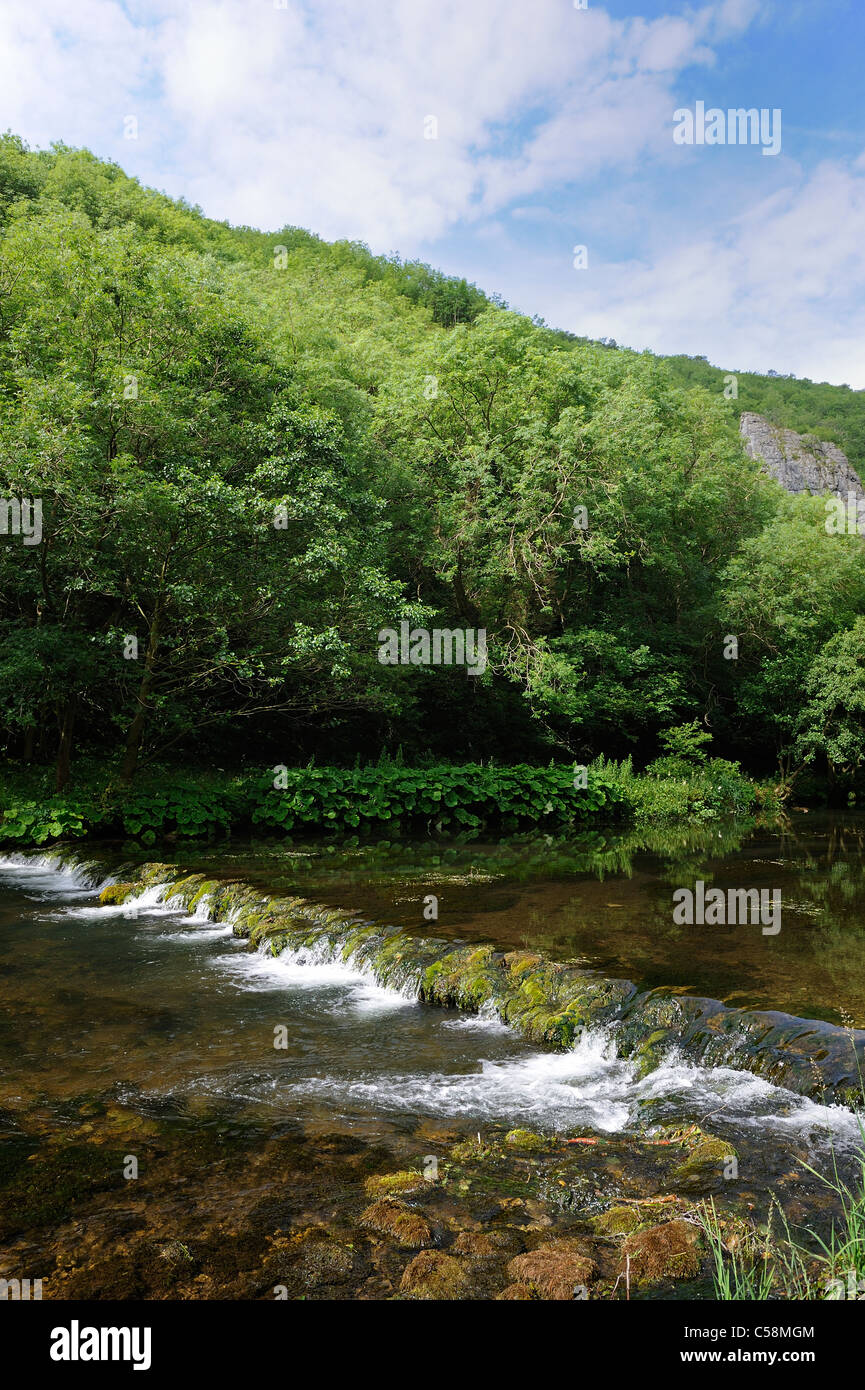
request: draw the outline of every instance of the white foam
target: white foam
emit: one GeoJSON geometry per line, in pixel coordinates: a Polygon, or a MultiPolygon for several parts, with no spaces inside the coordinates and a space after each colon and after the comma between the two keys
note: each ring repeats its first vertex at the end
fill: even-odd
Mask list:
{"type": "Polygon", "coordinates": [[[813,1149],[855,1146],[861,1141],[855,1114],[841,1106],[825,1106],[775,1086],[759,1077],[727,1068],[703,1068],[675,1058],[667,1059],[646,1078],[640,1078],[632,1062],[618,1057],[612,1036],[600,1031],[586,1031],[569,1053],[536,1052],[517,1059],[483,1060],[472,1073],[433,1073],[367,1074],[356,1077],[325,1076],[298,1083],[297,1089],[344,1105],[354,1102],[383,1112],[434,1113],[455,1118],[527,1123],[546,1131],[562,1131],[584,1126],[606,1134],[644,1126],[646,1102],[652,1102],[652,1119],[712,1121],[799,1138],[813,1149]]]}
{"type": "Polygon", "coordinates": [[[587,1126],[602,1132],[615,1132],[625,1127],[632,1111],[620,1095],[627,1065],[616,1058],[611,1042],[600,1035],[585,1036],[574,1051],[563,1053],[535,1052],[517,1059],[481,1061],[474,1072],[369,1074],[355,1078],[322,1077],[296,1083],[293,1088],[343,1105],[353,1102],[385,1112],[429,1113],[454,1118],[532,1122],[541,1128],[554,1129],[587,1126]]]}
{"type": "Polygon", "coordinates": [[[658,1113],[662,1115],[665,1102],[675,1102],[680,1108],[684,1100],[700,1117],[700,1122],[710,1128],[712,1121],[730,1121],[749,1129],[770,1129],[777,1133],[800,1138],[816,1148],[835,1142],[857,1145],[861,1139],[859,1123],[853,1110],[840,1105],[826,1105],[778,1086],[752,1072],[724,1067],[703,1067],[672,1051],[658,1066],[636,1085],[635,1095],[638,1102],[659,1102],[658,1113]]]}
{"type": "MultiPolygon", "coordinates": [[[[212,921],[211,906],[211,894],[204,894],[197,903],[192,913],[188,915],[188,920],[197,921],[212,921]]],[[[182,895],[178,893],[168,893],[162,900],[167,908],[174,911],[185,911],[186,906],[182,895]]],[[[165,885],[161,885],[160,890],[165,895],[165,885]]]]}
{"type": "Polygon", "coordinates": [[[258,991],[278,989],[337,992],[331,1004],[336,1011],[353,1010],[360,1013],[377,1013],[416,1005],[415,994],[382,986],[368,970],[343,960],[332,953],[324,941],[309,947],[289,948],[274,957],[264,943],[256,952],[243,951],[213,958],[212,964],[223,971],[238,988],[258,991]]]}
{"type": "Polygon", "coordinates": [[[232,936],[233,930],[232,925],[220,924],[209,926],[203,926],[200,919],[196,917],[188,917],[181,919],[179,925],[181,930],[158,933],[161,940],[194,944],[203,941],[228,938],[232,936]]]}
{"type": "Polygon", "coordinates": [[[501,1034],[512,1034],[513,1030],[503,1022],[493,1007],[488,1004],[482,1007],[477,1014],[469,1014],[456,1018],[444,1018],[442,1025],[447,1030],[501,1034]]]}
{"type": "MultiPolygon", "coordinates": [[[[670,1052],[650,1074],[641,1078],[633,1062],[619,1056],[612,1032],[586,1029],[568,1053],[536,1052],[516,1059],[480,1059],[474,1071],[327,1076],[294,1083],[300,1090],[329,1095],[335,1103],[358,1103],[385,1111],[439,1113],[449,1116],[528,1121],[554,1130],[586,1125],[602,1132],[615,1132],[644,1123],[647,1103],[652,1102],[652,1116],[680,1120],[690,1114],[704,1123],[716,1119],[752,1128],[770,1128],[818,1147],[834,1141],[857,1143],[860,1137],[854,1113],[840,1106],[824,1106],[776,1086],[755,1074],[726,1067],[706,1068],[670,1052]]],[[[401,992],[378,985],[370,971],[333,957],[324,941],[313,947],[286,951],[275,957],[264,949],[215,958],[213,963],[228,973],[240,988],[312,990],[331,993],[330,1006],[334,1011],[356,1010],[365,1013],[416,1004],[412,989],[401,992]]],[[[488,1005],[479,1015],[437,1016],[442,1029],[509,1034],[518,1045],[519,1039],[488,1005]]]]}
{"type": "Polygon", "coordinates": [[[120,907],[124,916],[133,918],[143,915],[176,915],[178,910],[177,906],[170,906],[164,898],[165,884],[155,884],[143,890],[139,894],[128,897],[120,907]]]}
{"type": "Polygon", "coordinates": [[[35,855],[14,854],[0,856],[0,880],[41,897],[82,893],[92,893],[112,880],[104,878],[100,882],[91,867],[64,861],[59,854],[43,853],[35,855]]]}

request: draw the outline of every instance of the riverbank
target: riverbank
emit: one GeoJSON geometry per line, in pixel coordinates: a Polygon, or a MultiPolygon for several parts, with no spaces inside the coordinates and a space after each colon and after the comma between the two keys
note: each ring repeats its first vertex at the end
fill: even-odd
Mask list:
{"type": "Polygon", "coordinates": [[[143,773],[131,787],[120,782],[113,770],[100,764],[83,764],[72,789],[55,793],[48,770],[7,769],[0,784],[0,845],[27,848],[76,839],[127,838],[148,846],[163,838],[220,839],[242,833],[294,835],[325,831],[343,835],[419,828],[430,834],[500,832],[536,827],[552,830],[591,824],[639,823],[673,824],[749,815],[760,805],[776,806],[774,790],[749,780],[736,764],[717,759],[701,762],[666,758],[658,769],[635,775],[629,761],[617,763],[599,759],[589,767],[437,763],[411,769],[393,761],[349,769],[325,766],[207,773],[184,766],[161,766],[143,773]]]}

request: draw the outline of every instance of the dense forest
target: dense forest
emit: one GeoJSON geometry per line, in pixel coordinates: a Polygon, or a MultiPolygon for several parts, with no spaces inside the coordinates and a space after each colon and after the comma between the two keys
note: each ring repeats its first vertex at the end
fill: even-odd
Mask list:
{"type": "Polygon", "coordinates": [[[664,731],[697,720],[716,752],[757,772],[803,769],[851,786],[865,753],[865,558],[859,537],[827,534],[823,500],[788,496],[744,455],[736,424],[743,408],[839,442],[857,467],[865,464],[865,392],[784,377],[740,374],[737,400],[724,395],[725,372],[700,359],[662,358],[576,337],[521,315],[462,280],[290,227],[271,234],[210,221],[197,209],[142,187],[118,167],[64,146],[33,153],[10,134],[0,143],[0,521],[0,742],[8,765],[51,765],[63,787],[82,760],[101,760],[125,780],[171,758],[199,768],[373,762],[384,752],[406,760],[530,762],[657,757],[664,731]],[[399,627],[486,630],[486,669],[382,663],[378,633],[399,627]],[[11,499],[40,499],[39,534],[16,534],[11,499]]]}

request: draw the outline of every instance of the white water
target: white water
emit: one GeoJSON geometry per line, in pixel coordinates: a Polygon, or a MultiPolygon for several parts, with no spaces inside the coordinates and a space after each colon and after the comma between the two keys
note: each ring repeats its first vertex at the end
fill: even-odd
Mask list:
{"type": "Polygon", "coordinates": [[[64,863],[60,855],[49,853],[35,855],[7,854],[0,856],[0,881],[19,887],[40,897],[52,897],[72,891],[94,893],[113,880],[104,876],[98,883],[93,870],[86,866],[64,863]]]}
{"type": "Polygon", "coordinates": [[[333,1010],[347,1008],[362,1012],[375,1012],[397,1010],[418,1006],[414,992],[402,992],[382,986],[368,970],[331,955],[324,942],[308,948],[288,949],[274,957],[264,945],[258,951],[215,957],[211,963],[240,989],[271,991],[275,989],[337,991],[333,1010]]]}
{"type": "Polygon", "coordinates": [[[761,1132],[771,1131],[805,1143],[812,1149],[858,1147],[862,1137],[854,1114],[841,1106],[825,1106],[777,1087],[752,1074],[724,1068],[702,1068],[677,1059],[666,1059],[647,1078],[639,1079],[631,1062],[618,1056],[613,1037],[603,1032],[586,1033],[568,1053],[537,1052],[515,1060],[479,1060],[478,1069],[467,1074],[425,1073],[371,1074],[350,1078],[327,1074],[296,1085],[295,1089],[342,1108],[355,1106],[387,1113],[434,1113],[444,1117],[520,1122],[552,1133],[585,1128],[609,1134],[625,1131],[646,1120],[645,1104],[653,1101],[651,1117],[658,1124],[682,1121],[684,1114],[709,1129],[713,1119],[727,1126],[761,1132]]]}

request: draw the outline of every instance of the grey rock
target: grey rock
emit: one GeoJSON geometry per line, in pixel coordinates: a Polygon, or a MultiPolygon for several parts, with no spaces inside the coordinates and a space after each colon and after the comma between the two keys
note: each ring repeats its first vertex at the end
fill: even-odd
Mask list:
{"type": "Polygon", "coordinates": [[[774,425],[764,417],[754,412],[743,412],[740,421],[740,430],[749,456],[762,462],[765,471],[791,493],[809,492],[818,496],[830,492],[846,500],[848,493],[854,493],[859,500],[865,500],[865,487],[841,449],[836,445],[774,425]]]}

